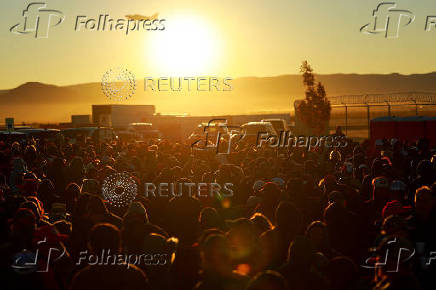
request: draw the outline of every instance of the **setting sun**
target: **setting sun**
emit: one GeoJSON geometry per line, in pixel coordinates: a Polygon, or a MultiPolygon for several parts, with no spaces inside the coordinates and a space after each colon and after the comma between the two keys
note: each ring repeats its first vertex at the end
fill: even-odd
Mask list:
{"type": "Polygon", "coordinates": [[[160,31],[151,37],[151,43],[146,45],[149,49],[148,54],[148,60],[152,65],[156,71],[171,76],[211,74],[218,57],[217,52],[219,49],[219,45],[216,32],[204,20],[194,16],[189,15],[187,16],[179,16],[172,18],[171,25],[169,22],[164,31],[160,31]]]}

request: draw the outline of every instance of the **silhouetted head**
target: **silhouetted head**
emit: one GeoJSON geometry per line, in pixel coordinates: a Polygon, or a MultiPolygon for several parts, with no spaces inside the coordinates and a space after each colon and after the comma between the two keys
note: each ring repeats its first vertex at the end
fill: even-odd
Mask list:
{"type": "Polygon", "coordinates": [[[287,283],[283,276],[279,273],[274,271],[269,270],[260,273],[250,280],[247,290],[288,290],[289,288],[287,283]]]}
{"type": "Polygon", "coordinates": [[[305,268],[309,268],[313,260],[314,256],[313,257],[314,251],[312,245],[309,239],[303,236],[297,236],[294,240],[290,245],[288,255],[288,262],[293,265],[298,267],[305,268]]]}
{"type": "Polygon", "coordinates": [[[276,210],[275,215],[276,222],[278,229],[289,232],[296,233],[301,225],[301,215],[297,208],[291,203],[281,201],[276,210]]]}
{"type": "Polygon", "coordinates": [[[260,236],[262,233],[272,229],[274,227],[273,226],[269,219],[264,215],[256,212],[250,219],[254,226],[254,229],[256,233],[260,236]]]}
{"type": "Polygon", "coordinates": [[[75,183],[72,183],[68,184],[64,193],[64,200],[66,204],[66,208],[67,212],[72,212],[79,198],[80,194],[80,187],[75,183]]]}
{"type": "Polygon", "coordinates": [[[431,177],[433,173],[433,167],[432,163],[428,160],[421,160],[418,164],[416,169],[416,173],[418,176],[425,177],[431,177]]]}
{"type": "Polygon", "coordinates": [[[326,272],[327,276],[330,281],[331,285],[331,289],[336,289],[340,290],[345,289],[352,289],[352,284],[358,276],[358,269],[356,265],[350,258],[344,256],[340,256],[334,258],[329,261],[326,272]]]}
{"type": "Polygon", "coordinates": [[[436,203],[436,197],[432,191],[428,186],[423,186],[416,190],[415,199],[415,204],[416,212],[420,217],[427,218],[435,207],[436,203]]]}
{"type": "Polygon", "coordinates": [[[98,254],[102,252],[102,250],[108,251],[109,249],[113,253],[118,253],[120,250],[120,233],[118,229],[114,225],[107,223],[100,223],[93,226],[91,230],[89,235],[88,246],[93,253],[98,254]]]}
{"type": "Polygon", "coordinates": [[[230,244],[228,240],[224,235],[216,234],[212,234],[207,238],[203,244],[201,255],[202,256],[203,266],[204,270],[209,273],[220,276],[226,276],[231,274],[232,270],[231,248],[230,244]]]}
{"type": "Polygon", "coordinates": [[[38,187],[37,194],[38,192],[38,197],[41,201],[43,204],[45,210],[47,210],[51,209],[52,204],[56,199],[55,189],[53,184],[51,180],[47,179],[43,179],[39,185],[38,187]]]}
{"type": "Polygon", "coordinates": [[[206,207],[201,210],[199,219],[202,230],[204,230],[212,228],[221,228],[222,226],[222,222],[221,218],[218,213],[215,209],[210,207],[206,207]]]}
{"type": "Polygon", "coordinates": [[[308,226],[306,230],[305,235],[312,243],[315,249],[320,250],[328,243],[328,233],[326,224],[320,221],[314,221],[308,226]]]}
{"type": "Polygon", "coordinates": [[[87,212],[91,214],[104,214],[108,213],[108,210],[102,199],[100,197],[93,195],[89,195],[89,199],[87,203],[87,212]]]}

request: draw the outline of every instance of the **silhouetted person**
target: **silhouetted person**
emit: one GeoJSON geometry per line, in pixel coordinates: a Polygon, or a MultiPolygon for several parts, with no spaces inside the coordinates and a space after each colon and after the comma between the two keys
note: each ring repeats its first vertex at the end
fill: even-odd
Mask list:
{"type": "MultiPolygon", "coordinates": [[[[149,289],[148,281],[143,271],[134,265],[123,262],[118,260],[112,264],[112,258],[110,262],[103,261],[103,265],[96,264],[87,266],[78,272],[74,277],[72,281],[71,290],[100,289],[111,290],[109,289],[119,290],[124,289],[128,290],[135,289],[149,289]]],[[[96,224],[91,230],[89,238],[89,249],[95,257],[104,256],[104,253],[109,251],[115,255],[119,254],[121,243],[119,230],[114,226],[110,224],[96,224]]]]}
{"type": "Polygon", "coordinates": [[[211,235],[205,240],[202,250],[202,261],[203,265],[202,268],[203,272],[201,281],[195,286],[194,290],[237,290],[244,289],[248,282],[247,278],[233,272],[232,268],[231,249],[230,244],[226,237],[222,235],[211,235]]]}

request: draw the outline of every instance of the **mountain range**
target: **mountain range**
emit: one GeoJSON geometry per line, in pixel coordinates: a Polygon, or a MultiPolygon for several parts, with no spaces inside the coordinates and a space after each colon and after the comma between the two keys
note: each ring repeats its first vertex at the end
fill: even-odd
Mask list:
{"type": "MultiPolygon", "coordinates": [[[[231,80],[232,91],[199,91],[183,92],[144,91],[144,80],[140,79],[136,81],[136,90],[133,96],[127,100],[111,100],[103,94],[100,83],[90,83],[62,86],[33,82],[28,82],[9,90],[0,90],[0,122],[6,117],[14,117],[17,122],[68,122],[72,114],[91,114],[91,104],[152,104],[156,106],[156,111],[162,113],[199,115],[240,114],[260,112],[289,112],[293,107],[293,102],[297,99],[304,98],[304,88],[301,75],[282,75],[271,77],[244,77],[231,80]]],[[[430,95],[436,95],[436,72],[431,73],[404,75],[396,73],[388,74],[322,74],[316,75],[316,80],[323,83],[329,97],[345,95],[390,94],[409,92],[417,92],[430,95]]]]}

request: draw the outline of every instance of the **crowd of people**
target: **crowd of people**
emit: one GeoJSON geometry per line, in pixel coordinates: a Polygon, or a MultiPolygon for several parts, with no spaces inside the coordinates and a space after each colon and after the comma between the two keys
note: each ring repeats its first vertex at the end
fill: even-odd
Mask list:
{"type": "Polygon", "coordinates": [[[412,144],[396,140],[385,140],[374,149],[368,141],[360,143],[349,142],[346,148],[294,148],[278,149],[237,144],[225,157],[212,150],[193,150],[190,143],[165,140],[145,142],[126,142],[119,140],[104,142],[89,139],[67,140],[28,139],[21,142],[0,141],[0,289],[105,289],[287,290],[324,289],[435,289],[436,247],[436,158],[425,138],[412,144]],[[231,191],[201,194],[202,190],[184,191],[179,194],[146,194],[145,183],[158,185],[185,183],[230,185],[231,191]],[[127,174],[131,183],[113,181],[115,188],[105,188],[107,179],[119,173],[127,174]],[[133,190],[135,195],[114,203],[117,194],[121,196],[133,190]]]}

